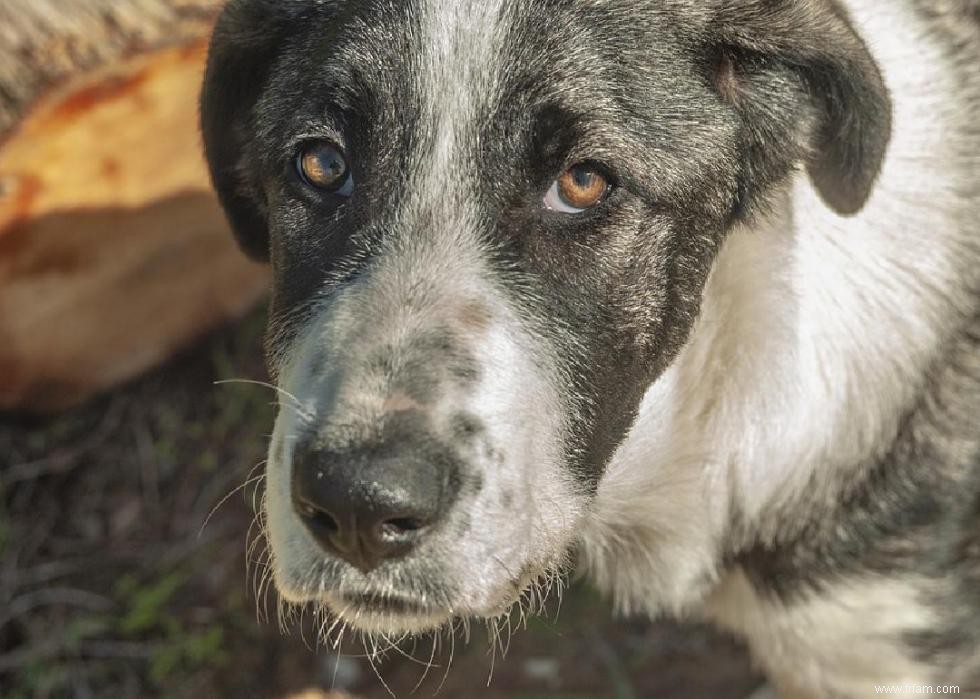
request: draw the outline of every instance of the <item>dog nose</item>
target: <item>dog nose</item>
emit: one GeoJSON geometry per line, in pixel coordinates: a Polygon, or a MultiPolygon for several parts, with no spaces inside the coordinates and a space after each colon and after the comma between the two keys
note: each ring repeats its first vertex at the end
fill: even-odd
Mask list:
{"type": "Polygon", "coordinates": [[[438,466],[429,460],[404,457],[369,458],[335,454],[321,450],[310,450],[298,455],[293,464],[292,483],[293,506],[307,528],[323,549],[341,558],[365,573],[377,568],[383,561],[403,556],[416,546],[438,519],[443,482],[438,466]]]}

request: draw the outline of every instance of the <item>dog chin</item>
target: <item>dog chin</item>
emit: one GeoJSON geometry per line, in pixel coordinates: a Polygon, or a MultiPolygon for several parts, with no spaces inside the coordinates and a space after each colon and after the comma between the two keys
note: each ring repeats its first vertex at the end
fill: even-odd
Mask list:
{"type": "Polygon", "coordinates": [[[425,601],[407,596],[310,590],[300,589],[279,578],[277,573],[276,586],[283,601],[293,605],[313,605],[325,609],[353,630],[372,635],[396,636],[405,635],[413,636],[439,631],[461,618],[495,618],[507,613],[520,597],[510,590],[510,594],[493,596],[497,603],[480,610],[463,604],[458,607],[430,604],[425,601]]]}
{"type": "Polygon", "coordinates": [[[326,595],[319,601],[338,618],[355,630],[374,635],[415,635],[435,631],[451,623],[457,617],[452,610],[422,605],[411,600],[399,598],[355,597],[332,595],[326,595]]]}
{"type": "Polygon", "coordinates": [[[451,624],[459,616],[453,609],[427,605],[408,598],[328,593],[304,596],[279,592],[285,600],[294,604],[313,604],[324,608],[352,629],[366,634],[382,636],[420,635],[436,631],[451,624]]]}

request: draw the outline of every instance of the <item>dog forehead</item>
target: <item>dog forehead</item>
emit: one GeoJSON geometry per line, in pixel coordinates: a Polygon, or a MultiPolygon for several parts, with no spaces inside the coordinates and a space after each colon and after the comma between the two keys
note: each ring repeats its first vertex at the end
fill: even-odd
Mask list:
{"type": "MultiPolygon", "coordinates": [[[[328,37],[342,47],[339,60],[358,63],[358,68],[368,73],[389,71],[394,67],[410,68],[412,83],[421,79],[451,83],[461,82],[455,78],[474,80],[491,75],[503,59],[501,51],[521,12],[518,5],[504,0],[378,0],[342,3],[334,7],[334,12],[316,16],[321,20],[308,30],[315,42],[328,37]]],[[[406,77],[380,74],[376,78],[400,79],[406,77]]]]}
{"type": "Polygon", "coordinates": [[[615,100],[628,100],[658,84],[675,83],[690,73],[685,53],[704,17],[688,3],[675,0],[638,4],[622,0],[351,0],[319,3],[321,10],[296,23],[295,38],[279,57],[278,78],[270,85],[271,99],[264,100],[278,105],[302,103],[312,92],[340,108],[354,102],[354,112],[383,129],[384,122],[404,120],[407,113],[421,122],[423,131],[438,122],[459,132],[467,125],[487,118],[515,101],[521,105],[566,103],[574,113],[597,114],[615,100]]]}
{"type": "MultiPolygon", "coordinates": [[[[357,156],[366,184],[374,174],[397,171],[411,176],[412,191],[442,192],[454,199],[478,186],[490,199],[498,195],[497,182],[521,182],[530,170],[543,180],[559,163],[551,163],[578,147],[578,157],[632,159],[635,171],[650,169],[642,146],[681,142],[685,152],[699,148],[687,125],[711,109],[687,37],[692,23],[674,2],[631,4],[623,0],[376,0],[338,3],[305,19],[282,49],[256,109],[257,152],[272,166],[278,154],[293,149],[298,135],[340,136],[357,156]]],[[[387,190],[395,199],[405,193],[390,181],[387,190]]]]}
{"type": "MultiPolygon", "coordinates": [[[[559,62],[570,56],[598,55],[600,44],[613,44],[623,37],[623,20],[628,16],[636,20],[641,12],[625,12],[626,3],[599,2],[522,0],[379,0],[342,3],[303,31],[313,45],[304,42],[297,50],[332,64],[338,72],[351,71],[371,89],[386,91],[409,89],[422,92],[424,97],[461,100],[464,105],[485,102],[515,79],[525,79],[532,72],[542,78],[561,79],[557,70],[542,74],[543,61],[559,62]]],[[[307,77],[317,80],[316,73],[307,77]]]]}
{"type": "Polygon", "coordinates": [[[505,0],[418,0],[421,23],[419,86],[428,122],[435,125],[434,167],[445,166],[455,147],[460,144],[459,130],[471,130],[487,107],[488,103],[499,91],[505,61],[504,54],[510,27],[505,0]]]}
{"type": "MultiPolygon", "coordinates": [[[[461,133],[464,127],[479,119],[498,97],[511,67],[508,43],[513,44],[516,22],[521,13],[509,0],[351,0],[347,2],[325,2],[295,25],[279,56],[260,102],[261,111],[275,117],[261,122],[291,123],[300,130],[327,112],[345,115],[346,126],[357,132],[375,131],[382,149],[395,145],[397,132],[409,130],[412,137],[401,139],[401,144],[429,150],[437,134],[461,133]]],[[[278,126],[264,136],[273,144],[285,135],[278,126]]],[[[454,138],[442,138],[443,146],[453,142],[454,138]]]]}

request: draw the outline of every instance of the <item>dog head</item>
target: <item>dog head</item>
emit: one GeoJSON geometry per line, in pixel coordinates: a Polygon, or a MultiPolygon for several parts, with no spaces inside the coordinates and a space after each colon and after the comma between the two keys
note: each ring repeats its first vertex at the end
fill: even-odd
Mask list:
{"type": "Polygon", "coordinates": [[[844,215],[859,210],[872,188],[888,139],[889,105],[879,73],[847,19],[829,0],[716,1],[502,0],[231,0],[215,30],[202,100],[203,135],[214,183],[244,250],[272,263],[274,287],[267,346],[270,370],[285,397],[270,444],[266,510],[277,585],[286,600],[321,602],[362,630],[425,631],[458,616],[494,616],[504,611],[537,579],[561,566],[591,505],[602,472],[633,423],[641,397],[680,350],[697,316],[702,288],[727,231],[760,208],[797,167],[804,165],[827,204],[844,215]]]}

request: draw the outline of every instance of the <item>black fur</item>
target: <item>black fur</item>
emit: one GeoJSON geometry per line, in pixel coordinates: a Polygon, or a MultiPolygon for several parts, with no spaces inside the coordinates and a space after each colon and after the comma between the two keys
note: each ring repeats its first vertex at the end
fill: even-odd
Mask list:
{"type": "MultiPolygon", "coordinates": [[[[888,139],[889,103],[878,72],[845,18],[826,3],[788,1],[650,5],[639,22],[634,4],[591,6],[568,2],[531,3],[516,20],[503,66],[505,84],[474,145],[485,176],[479,196],[503,285],[511,285],[514,302],[538,318],[568,363],[569,395],[578,395],[576,441],[568,447],[569,466],[593,484],[631,424],[644,390],[680,349],[697,314],[701,289],[715,253],[736,217],[765,204],[767,192],[804,159],[826,200],[844,213],[858,210],[871,188],[888,139]],[[575,153],[601,159],[619,186],[606,203],[586,216],[568,217],[541,210],[540,195],[575,153]],[[716,83],[720,55],[734,66],[730,92],[720,93],[716,83]],[[522,292],[529,277],[538,285],[532,298],[522,292]]],[[[204,136],[215,185],[246,252],[262,258],[271,253],[275,275],[273,355],[290,342],[289,326],[324,283],[337,284],[369,267],[384,235],[413,236],[413,230],[392,230],[425,131],[411,87],[414,67],[406,31],[416,24],[412,3],[270,3],[236,0],[229,5],[217,28],[202,99],[204,136]],[[311,129],[346,143],[353,154],[357,192],[350,202],[311,200],[289,173],[296,142],[311,129]]]]}
{"type": "MultiPolygon", "coordinates": [[[[214,184],[245,252],[272,263],[274,288],[268,345],[270,369],[275,376],[319,302],[366,278],[387,256],[463,245],[482,258],[494,286],[553,355],[569,420],[563,455],[566,469],[591,493],[632,425],[644,393],[682,349],[698,315],[704,285],[728,233],[768,212],[794,172],[804,167],[824,203],[843,216],[859,213],[873,191],[893,130],[890,96],[867,47],[840,4],[832,0],[659,0],[655,2],[538,0],[506,4],[506,32],[493,86],[458,144],[466,180],[454,192],[425,191],[424,169],[436,146],[418,84],[422,0],[326,1],[232,0],[217,25],[202,96],[202,128],[214,184]],[[310,191],[292,168],[300,144],[321,137],[338,143],[349,156],[356,188],[350,199],[310,191]],[[615,187],[604,203],[576,217],[545,209],[541,197],[562,170],[584,159],[597,164],[615,187]],[[476,211],[475,222],[451,212],[476,211]]],[[[922,603],[948,620],[939,629],[901,639],[920,658],[939,667],[956,667],[980,646],[980,436],[975,428],[980,401],[975,306],[963,305],[960,332],[936,363],[895,444],[883,445],[831,509],[817,517],[767,513],[795,523],[772,540],[735,521],[723,564],[744,570],[757,590],[791,608],[845,579],[912,574],[957,581],[922,589],[922,603]]],[[[363,349],[363,364],[422,406],[478,383],[481,370],[450,325],[411,338],[397,364],[384,343],[363,349]]],[[[451,429],[458,446],[426,442],[452,462],[448,503],[484,486],[460,454],[475,443],[502,460],[508,445],[484,443],[484,427],[475,416],[455,410],[451,429]]],[[[972,0],[942,0],[943,10],[920,0],[902,0],[947,32],[949,49],[980,59],[980,7],[972,0]]],[[[336,434],[319,449],[393,448],[381,429],[372,447],[359,432],[345,445],[336,434]]],[[[476,329],[492,322],[492,309],[475,304],[463,322],[476,329]]],[[[440,582],[437,565],[421,559],[414,570],[420,579],[440,582]]],[[[336,561],[324,561],[320,574],[341,577],[336,561]]],[[[963,65],[963,83],[975,82],[975,67],[963,65]]],[[[369,327],[379,309],[367,307],[362,325],[369,327]]],[[[426,303],[406,295],[390,304],[426,303]]],[[[471,527],[468,513],[456,524],[462,532],[471,527]]]]}

